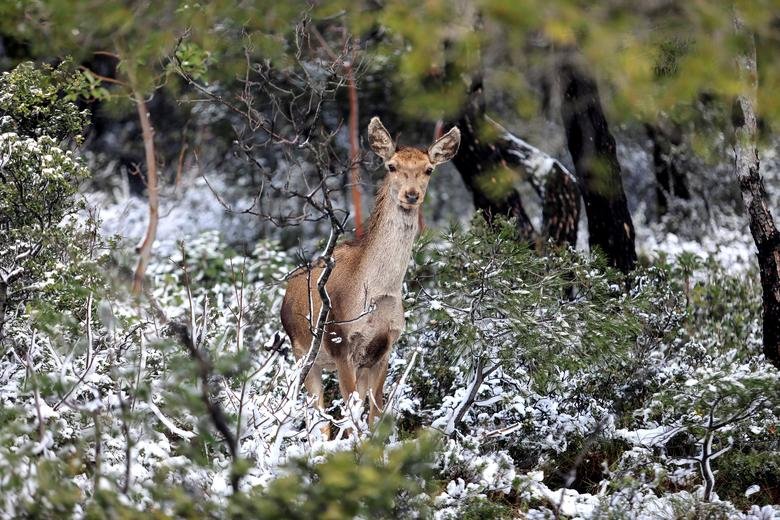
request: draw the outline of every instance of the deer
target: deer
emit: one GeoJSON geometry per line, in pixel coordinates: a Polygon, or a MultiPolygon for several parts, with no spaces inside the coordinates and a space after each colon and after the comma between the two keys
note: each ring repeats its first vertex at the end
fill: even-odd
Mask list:
{"type": "MultiPolygon", "coordinates": [[[[460,130],[455,126],[431,144],[426,150],[409,147],[398,147],[378,117],[373,117],[368,126],[368,141],[372,151],[382,159],[386,173],[378,191],[363,236],[337,245],[333,252],[335,264],[325,285],[331,304],[324,333],[314,362],[303,383],[307,392],[316,399],[317,409],[324,410],[323,370],[336,371],[341,395],[346,404],[355,391],[362,404],[369,395],[369,426],[379,417],[383,408],[383,390],[392,349],[405,327],[402,288],[413,246],[419,230],[419,215],[433,170],[454,157],[460,145],[460,130]]],[[[317,281],[323,268],[322,262],[309,268],[303,267],[290,274],[281,309],[282,325],[291,342],[294,355],[299,360],[307,355],[312,343],[315,324],[312,317],[319,315],[322,304],[317,287],[317,281]]],[[[320,429],[326,441],[330,430],[328,424],[320,429]]]]}

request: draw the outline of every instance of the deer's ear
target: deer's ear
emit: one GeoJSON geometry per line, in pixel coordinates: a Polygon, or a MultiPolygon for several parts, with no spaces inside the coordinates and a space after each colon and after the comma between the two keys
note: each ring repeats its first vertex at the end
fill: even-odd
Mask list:
{"type": "Polygon", "coordinates": [[[395,144],[386,128],[384,127],[379,118],[375,116],[370,121],[368,128],[369,143],[373,151],[385,161],[389,160],[395,152],[395,144]]]}
{"type": "Polygon", "coordinates": [[[451,130],[437,140],[429,147],[428,152],[429,159],[434,166],[451,160],[456,154],[458,150],[461,138],[459,129],[454,126],[451,130]]]}

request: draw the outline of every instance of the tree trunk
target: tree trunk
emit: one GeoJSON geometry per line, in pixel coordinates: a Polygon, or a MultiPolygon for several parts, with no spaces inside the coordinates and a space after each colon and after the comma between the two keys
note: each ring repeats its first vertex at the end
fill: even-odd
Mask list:
{"type": "Polygon", "coordinates": [[[566,133],[568,147],[574,163],[579,186],[584,200],[588,222],[590,249],[601,249],[610,264],[624,272],[632,270],[635,266],[637,258],[634,245],[635,234],[622,183],[620,165],[617,158],[615,141],[609,129],[600,101],[596,83],[572,62],[566,60],[559,69],[562,86],[562,117],[566,133]]]}
{"type": "Polygon", "coordinates": [[[668,212],[668,196],[673,196],[689,201],[690,196],[685,175],[680,169],[674,159],[674,147],[679,146],[682,141],[681,131],[676,125],[669,129],[665,129],[661,123],[653,124],[649,123],[645,125],[646,132],[652,144],[653,164],[656,181],[657,214],[659,218],[668,212]]]}
{"type": "Polygon", "coordinates": [[[756,245],[763,295],[763,345],[765,357],[780,369],[780,235],[772,217],[763,181],[759,169],[759,161],[757,145],[757,123],[755,109],[757,90],[756,52],[754,36],[746,33],[744,25],[736,13],[734,23],[738,35],[745,37],[749,43],[749,50],[738,58],[739,74],[745,85],[745,92],[736,99],[734,115],[736,174],[745,208],[749,217],[749,226],[756,245]]]}
{"type": "Polygon", "coordinates": [[[133,295],[140,295],[142,288],[146,269],[151,255],[151,251],[156,235],[159,218],[159,206],[157,168],[154,140],[154,132],[150,119],[145,100],[140,91],[134,89],[133,93],[135,100],[138,115],[141,126],[145,153],[145,159],[147,171],[146,182],[149,204],[149,221],[145,235],[136,249],[139,255],[134,274],[132,290],[133,295]]]}
{"type": "Polygon", "coordinates": [[[543,230],[545,239],[556,244],[567,244],[572,247],[576,247],[580,208],[580,193],[575,181],[567,171],[563,170],[560,164],[556,163],[548,176],[545,184],[542,216],[543,220],[543,230]]]}
{"type": "Polygon", "coordinates": [[[487,221],[491,222],[495,216],[503,216],[516,219],[516,225],[520,238],[534,244],[537,235],[522,203],[520,195],[511,185],[512,172],[508,170],[502,158],[502,154],[495,144],[483,142],[479,135],[480,126],[485,120],[485,110],[481,80],[475,80],[466,106],[456,123],[461,132],[461,142],[459,150],[453,161],[467,187],[472,193],[475,207],[481,211],[487,221]]]}

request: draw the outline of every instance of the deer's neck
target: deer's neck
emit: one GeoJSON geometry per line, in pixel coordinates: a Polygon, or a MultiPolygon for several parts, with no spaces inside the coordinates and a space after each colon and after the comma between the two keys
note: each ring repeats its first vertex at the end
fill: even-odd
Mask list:
{"type": "Polygon", "coordinates": [[[366,229],[366,234],[361,243],[362,248],[358,270],[359,275],[368,290],[369,297],[387,294],[393,295],[401,292],[402,285],[411,255],[413,244],[418,232],[418,211],[407,211],[401,208],[396,201],[392,200],[387,191],[387,187],[383,184],[376,197],[375,204],[366,229]]]}

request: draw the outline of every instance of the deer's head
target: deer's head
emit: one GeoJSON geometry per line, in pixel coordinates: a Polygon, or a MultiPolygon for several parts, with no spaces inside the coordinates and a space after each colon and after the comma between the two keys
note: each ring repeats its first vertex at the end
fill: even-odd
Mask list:
{"type": "Polygon", "coordinates": [[[413,148],[397,148],[391,136],[378,117],[373,117],[370,122],[368,128],[369,143],[373,151],[382,158],[387,171],[386,178],[388,194],[403,210],[411,211],[419,206],[424,199],[430,177],[436,166],[452,159],[457,152],[460,142],[460,130],[455,127],[438,139],[425,151],[413,148]]]}

